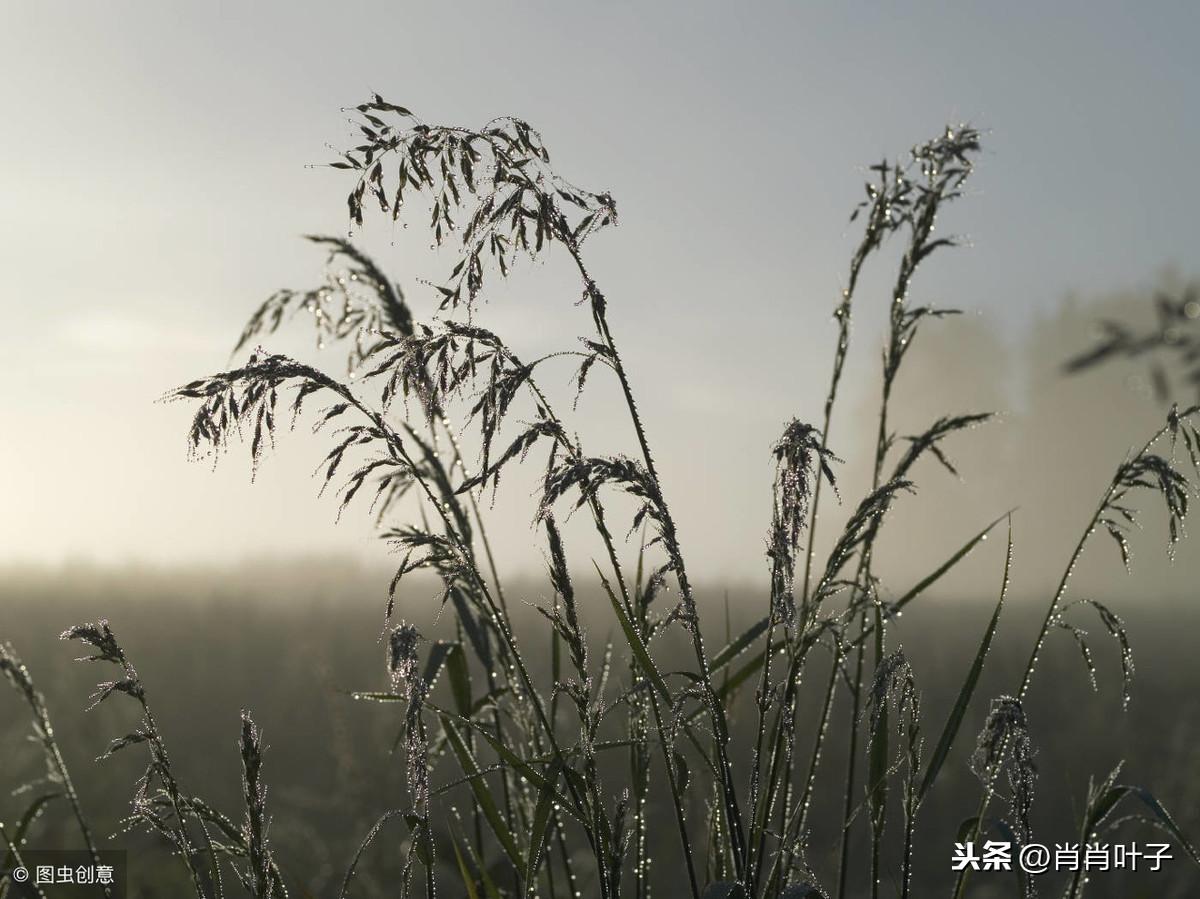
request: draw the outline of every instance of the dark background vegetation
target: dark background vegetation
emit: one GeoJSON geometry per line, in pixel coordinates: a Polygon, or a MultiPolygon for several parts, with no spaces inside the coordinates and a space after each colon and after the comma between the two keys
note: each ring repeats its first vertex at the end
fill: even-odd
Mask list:
{"type": "MultiPolygon", "coordinates": [[[[94,666],[69,664],[79,648],[57,641],[57,632],[77,620],[108,616],[146,682],[182,784],[233,815],[239,814],[238,713],[251,708],[264,733],[273,843],[283,868],[318,897],[332,894],[364,832],[403,794],[404,772],[399,755],[388,754],[400,729],[401,711],[351,700],[343,691],[386,687],[381,601],[390,572],[329,559],[286,564],[266,562],[234,569],[8,569],[0,583],[0,608],[50,705],[61,744],[98,833],[114,834],[144,763],[131,753],[94,763],[111,738],[134,724],[129,707],[112,702],[83,714],[97,674],[94,666]]],[[[1154,791],[1190,835],[1200,831],[1200,708],[1192,634],[1200,627],[1200,607],[1165,603],[1131,591],[1119,605],[1131,632],[1138,665],[1132,705],[1122,713],[1116,647],[1097,640],[1100,691],[1092,696],[1083,665],[1068,634],[1055,634],[1029,704],[1040,775],[1034,809],[1034,837],[1048,844],[1073,838],[1091,773],[1103,774],[1126,758],[1123,780],[1154,791]]],[[[917,603],[896,623],[891,639],[911,657],[931,726],[945,717],[991,611],[986,603],[946,594],[917,603]]],[[[976,703],[919,827],[917,880],[926,889],[949,890],[953,833],[978,802],[979,784],[966,763],[986,707],[976,703]]],[[[1014,596],[978,692],[983,697],[1010,691],[1026,659],[1041,606],[1014,596]]],[[[1198,872],[1179,852],[1161,874],[1095,876],[1088,895],[1118,899],[1190,897],[1200,888],[1198,872]]],[[[171,897],[188,888],[182,869],[157,840],[134,833],[116,835],[110,844],[129,848],[135,895],[171,897]]],[[[9,691],[0,695],[0,757],[7,786],[41,773],[40,750],[28,742],[25,709],[9,691]]],[[[362,895],[387,896],[395,858],[385,834],[356,880],[362,895]]],[[[402,592],[401,612],[431,622],[437,588],[417,579],[402,592]]],[[[761,589],[731,588],[727,597],[734,632],[761,613],[761,589]]],[[[810,856],[819,873],[833,869],[833,843],[819,823],[837,818],[818,809],[810,856]]],[[[76,844],[70,820],[51,814],[35,840],[40,846],[76,844]]],[[[969,889],[970,896],[1012,895],[1012,875],[979,874],[969,889]]],[[[593,638],[601,642],[610,629],[603,594],[588,592],[593,638]]],[[[998,587],[1002,545],[981,549],[981,569],[992,571],[980,592],[998,587]]],[[[700,597],[706,617],[720,631],[725,592],[708,590],[700,597]]],[[[674,897],[679,875],[667,862],[655,876],[657,896],[674,897]]],[[[1155,841],[1162,835],[1146,825],[1131,824],[1110,839],[1155,841]]],[[[514,583],[511,595],[527,602],[546,601],[541,583],[514,583]]],[[[653,857],[669,861],[677,851],[670,828],[651,828],[662,848],[653,857]]],[[[12,820],[26,797],[0,796],[0,819],[12,820]]],[[[840,768],[845,750],[834,740],[826,749],[830,774],[840,768]]],[[[831,776],[817,803],[841,801],[831,776]]],[[[732,731],[752,713],[744,692],[732,731]]],[[[433,775],[436,787],[455,769],[448,761],[433,775]]],[[[1055,894],[1047,877],[1042,892],[1055,894]]],[[[800,740],[812,737],[801,723],[800,740]]]]}

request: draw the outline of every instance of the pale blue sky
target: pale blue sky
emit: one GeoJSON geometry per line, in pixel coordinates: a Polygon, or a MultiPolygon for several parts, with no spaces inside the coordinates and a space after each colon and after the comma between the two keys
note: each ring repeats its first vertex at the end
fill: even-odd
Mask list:
{"type": "MultiPolygon", "coordinates": [[[[332,508],[303,483],[317,446],[286,450],[251,489],[241,459],[213,474],[184,460],[185,410],[152,402],[165,388],[223,366],[241,321],[273,287],[310,283],[321,261],[295,237],[313,231],[344,233],[344,177],[305,164],[324,161],[349,133],[340,110],[377,90],[432,120],[478,121],[513,112],[538,126],[568,177],[616,196],[622,225],[594,242],[594,267],[612,301],[614,325],[636,382],[697,569],[707,577],[758,573],[768,504],[766,448],[788,416],[818,417],[833,334],[828,314],[841,287],[853,237],[845,216],[861,195],[863,166],[935,133],[946,121],[968,120],[988,130],[978,176],[945,227],[968,234],[973,248],[943,257],[915,287],[918,297],[982,312],[987,324],[1015,340],[1069,291],[1085,295],[1149,285],[1166,266],[1196,272],[1200,8],[1193,3],[723,4],[390,3],[7,4],[0,32],[4,136],[0,143],[2,312],[0,559],[53,561],[80,556],[106,561],[212,559],[300,549],[376,554],[356,520],[334,527],[332,508]]],[[[570,284],[552,265],[520,276],[487,310],[491,323],[535,351],[585,330],[570,284]]],[[[422,309],[431,308],[412,277],[446,270],[412,235],[374,227],[365,238],[422,309]]],[[[858,329],[852,391],[876,372],[878,344],[868,291],[858,329]]],[[[618,421],[601,401],[582,411],[602,424],[618,421]]],[[[515,544],[529,542],[524,520],[508,530],[515,544]]]]}

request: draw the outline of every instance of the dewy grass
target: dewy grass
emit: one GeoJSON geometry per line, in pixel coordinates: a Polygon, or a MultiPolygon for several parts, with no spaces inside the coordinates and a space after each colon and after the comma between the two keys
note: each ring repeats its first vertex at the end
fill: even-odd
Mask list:
{"type": "MultiPolygon", "coordinates": [[[[94,862],[98,865],[100,860],[97,843],[83,810],[78,794],[59,746],[44,697],[34,684],[31,673],[12,646],[6,643],[0,643],[0,672],[30,708],[36,740],[40,743],[47,767],[46,782],[49,790],[38,794],[22,815],[15,830],[2,832],[8,849],[0,868],[0,874],[4,875],[20,862],[20,849],[25,843],[29,831],[48,805],[55,799],[65,795],[85,846],[94,862]]],[[[37,784],[26,784],[20,789],[30,792],[37,784]]],[[[106,885],[103,891],[105,896],[111,896],[111,889],[106,885]]]]}
{"type": "MultiPolygon", "coordinates": [[[[352,896],[377,852],[399,853],[403,861],[393,896],[648,898],[654,889],[698,899],[778,899],[862,895],[927,896],[936,886],[915,882],[916,820],[947,765],[974,768],[982,795],[959,831],[1032,840],[1033,760],[1040,729],[1024,705],[1046,638],[1060,628],[1084,639],[1066,614],[1088,602],[1068,598],[1068,580],[1099,526],[1115,537],[1124,558],[1137,493],[1149,491],[1165,500],[1172,544],[1179,538],[1197,476],[1156,446],[1182,443],[1196,465],[1198,409],[1172,410],[1166,426],[1117,470],[1054,592],[1021,682],[1013,693],[995,698],[973,757],[957,737],[978,684],[997,632],[1012,560],[1012,518],[1000,597],[947,719],[930,728],[909,656],[889,643],[893,617],[956,566],[1007,517],[1001,514],[892,603],[885,600],[874,552],[892,506],[917,492],[918,462],[931,458],[954,473],[947,445],[990,418],[985,411],[952,412],[899,438],[893,409],[899,374],[925,322],[954,313],[914,302],[909,292],[924,263],[956,241],[934,230],[972,173],[982,137],[973,127],[950,127],[900,160],[878,163],[853,219],[864,227],[837,307],[834,362],[820,426],[790,419],[775,446],[765,589],[759,621],[710,648],[720,623],[702,620],[674,513],[610,318],[621,313],[587,268],[589,243],[618,219],[614,198],[573,185],[559,174],[539,133],[520,119],[500,118],[478,129],[428,124],[377,94],[353,111],[362,141],[331,163],[350,177],[349,218],[361,226],[372,209],[394,220],[425,214],[434,242],[454,246],[458,258],[438,295],[438,319],[424,322],[384,271],[346,239],[310,237],[329,254],[330,277],[316,288],[278,291],[251,317],[237,344],[239,352],[270,336],[295,312],[311,315],[320,344],[349,344],[346,377],[259,348],[227,371],[193,381],[168,395],[195,406],[188,442],[198,456],[246,439],[255,468],[280,431],[280,415],[294,422],[320,402],[312,427],[333,437],[317,477],[345,509],[367,506],[401,557],[385,603],[387,691],[352,695],[406,709],[396,746],[406,765],[407,790],[365,835],[342,880],[341,895],[352,896]],[[841,463],[829,434],[847,358],[861,272],[894,237],[903,244],[890,295],[871,483],[822,560],[813,550],[813,531],[841,463]],[[577,276],[584,331],[577,347],[528,360],[475,317],[493,279],[507,277],[517,260],[561,253],[577,276]],[[540,472],[535,521],[545,540],[549,602],[539,608],[543,634],[517,633],[480,510],[481,497],[502,503],[504,471],[524,464],[540,472]],[[542,385],[557,378],[583,390],[613,389],[629,417],[625,454],[592,453],[542,385]],[[455,637],[429,643],[411,623],[394,621],[397,589],[416,570],[436,574],[455,637]],[[616,640],[603,647],[588,639],[577,582],[599,586],[616,640]],[[575,511],[587,516],[603,550],[596,562],[572,552],[557,516],[575,511]],[[812,865],[806,850],[815,832],[837,848],[833,866],[812,865]],[[678,855],[651,857],[649,835],[669,826],[678,855]],[[672,632],[689,648],[685,666],[662,658],[672,632]],[[986,813],[1005,779],[1010,793],[1007,819],[986,813]],[[840,768],[827,765],[835,723],[847,753],[840,768]],[[636,568],[622,562],[621,542],[642,534],[636,568]],[[817,681],[816,717],[801,702],[805,678],[817,681]],[[752,725],[739,718],[740,745],[730,721],[748,696],[752,725]],[[614,514],[606,503],[618,494],[632,513],[614,514]]],[[[67,631],[119,671],[95,702],[121,692],[136,702],[141,722],[108,751],[145,743],[151,759],[131,816],[175,850],[198,897],[224,896],[227,870],[252,897],[284,896],[289,882],[270,846],[261,737],[248,714],[241,724],[244,820],[240,825],[183,788],[171,766],[142,682],[106,622],[67,631]]],[[[1116,783],[1116,772],[1093,790],[1080,833],[1091,833],[1125,796],[1139,797],[1193,860],[1197,853],[1153,796],[1116,783]]],[[[1124,678],[1133,672],[1128,636],[1116,613],[1093,603],[1121,650],[1124,678]]],[[[1081,897],[1088,880],[1075,879],[1067,895],[1081,897]]]]}

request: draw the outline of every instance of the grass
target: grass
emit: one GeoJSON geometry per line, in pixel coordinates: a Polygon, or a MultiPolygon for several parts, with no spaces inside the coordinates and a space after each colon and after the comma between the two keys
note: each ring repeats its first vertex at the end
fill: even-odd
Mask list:
{"type": "MultiPolygon", "coordinates": [[[[139,672],[156,687],[152,696],[180,781],[237,822],[243,813],[239,709],[251,708],[263,734],[271,847],[293,895],[335,895],[361,838],[404,788],[404,772],[391,752],[404,720],[403,705],[351,701],[348,688],[388,691],[375,596],[389,571],[320,562],[263,564],[241,569],[8,572],[0,580],[0,601],[12,614],[13,635],[55,714],[52,725],[101,849],[128,848],[136,896],[178,896],[189,891],[187,873],[166,843],[152,834],[122,830],[131,785],[146,769],[140,755],[122,753],[96,764],[111,734],[128,731],[137,714],[112,701],[85,713],[92,668],[63,664],[74,653],[56,639],[61,622],[107,614],[126,645],[136,648],[139,672]]],[[[1087,799],[1087,771],[1108,772],[1126,758],[1123,781],[1153,788],[1189,835],[1200,828],[1195,770],[1200,706],[1188,678],[1189,646],[1181,636],[1200,625],[1197,611],[1136,594],[1136,588],[1113,602],[1124,610],[1138,660],[1134,702],[1123,713],[1117,648],[1096,645],[1099,690],[1093,698],[1087,672],[1067,632],[1060,632],[1026,704],[1041,773],[1033,811],[1035,836],[1063,842],[1078,830],[1087,799]]],[[[921,689],[922,715],[940,726],[949,716],[991,611],[937,589],[909,606],[892,633],[904,646],[921,689]]],[[[924,802],[915,832],[914,880],[933,895],[948,895],[954,886],[948,860],[957,825],[979,800],[979,782],[969,767],[974,735],[983,729],[989,704],[979,700],[968,708],[955,746],[924,802]]],[[[1013,690],[1044,609],[1022,593],[1006,599],[1002,623],[976,689],[982,698],[1013,690]]],[[[1164,874],[1139,880],[1125,871],[1091,878],[1090,897],[1190,896],[1200,875],[1178,852],[1164,874]]],[[[24,704],[14,692],[0,719],[6,785],[35,780],[45,767],[39,744],[25,740],[24,704]]],[[[808,856],[817,873],[835,870],[838,854],[834,827],[841,799],[838,786],[824,781],[813,795],[808,856]]],[[[387,897],[405,825],[396,818],[357,870],[350,896],[387,897]]],[[[651,797],[649,841],[654,896],[669,896],[678,883],[676,834],[658,824],[670,808],[651,797]]],[[[52,799],[30,831],[30,847],[83,846],[64,798],[52,799]]],[[[585,628],[603,644],[611,617],[603,590],[580,579],[576,589],[585,628]]],[[[807,745],[819,719],[826,678],[814,676],[801,692],[802,745],[807,745]]],[[[729,591],[730,627],[737,634],[753,624],[755,589],[732,586],[729,591]]],[[[745,690],[731,706],[735,766],[750,750],[743,735],[751,710],[745,690]]],[[[845,704],[834,707],[825,751],[830,759],[845,757],[845,704]]],[[[36,794],[0,792],[0,819],[12,825],[36,794]]],[[[537,636],[544,618],[519,602],[513,616],[518,635],[537,636]]],[[[709,586],[699,596],[702,612],[724,625],[724,593],[709,586]]],[[[685,646],[676,641],[658,648],[665,669],[683,668],[685,646]]],[[[418,576],[406,591],[414,605],[435,594],[436,584],[418,576]]],[[[422,629],[431,640],[453,638],[453,622],[446,616],[422,629]]],[[[523,578],[507,582],[512,596],[537,596],[543,584],[523,578]]],[[[971,562],[971,570],[1002,562],[1003,546],[989,546],[971,562]]],[[[1012,884],[988,874],[977,874],[967,893],[1012,884]]],[[[434,790],[458,779],[448,763],[431,772],[434,790]]],[[[1151,840],[1156,832],[1130,823],[1118,838],[1151,840]]],[[[550,678],[551,658],[544,652],[533,660],[536,678],[550,678]]],[[[466,895],[448,878],[438,884],[443,896],[466,895]]],[[[449,794],[446,801],[465,813],[470,802],[449,794]]],[[[926,748],[931,760],[938,731],[930,728],[926,748]]],[[[851,872],[853,896],[866,878],[851,872]]],[[[860,828],[851,854],[869,838],[860,828]]]]}
{"type": "MultiPolygon", "coordinates": [[[[404,709],[395,749],[405,764],[396,799],[366,830],[334,894],[353,896],[371,867],[386,859],[391,896],[648,897],[663,865],[676,873],[666,890],[695,899],[800,899],[813,896],[928,896],[922,852],[944,859],[950,846],[920,846],[917,828],[964,743],[963,724],[980,702],[988,709],[970,764],[979,781],[976,799],[961,810],[960,839],[1034,840],[1035,744],[1046,736],[1026,710],[1052,631],[1070,631],[1094,677],[1093,652],[1075,616],[1093,607],[1119,648],[1123,677],[1133,674],[1126,627],[1110,608],[1070,597],[1068,580],[1102,530],[1114,538],[1123,557],[1143,499],[1164,506],[1172,547],[1179,539],[1200,468],[1197,408],[1175,409],[1138,452],[1119,460],[1051,596],[1022,671],[992,697],[978,692],[1003,612],[1012,558],[1014,519],[1002,510],[896,602],[885,601],[874,551],[896,502],[921,500],[917,480],[931,460],[956,473],[947,448],[990,419],[986,411],[951,412],[901,439],[893,415],[900,374],[925,322],[956,313],[915,302],[909,293],[924,264],[957,242],[935,230],[972,173],[981,135],[969,126],[949,128],[899,161],[879,163],[853,216],[862,232],[835,315],[837,344],[820,427],[789,418],[773,448],[772,519],[766,523],[769,588],[751,604],[760,611],[736,631],[699,603],[630,374],[609,322],[617,310],[587,267],[586,246],[618,217],[612,196],[577,187],[556,172],[540,135],[523,121],[503,117],[478,129],[429,125],[377,95],[354,110],[363,141],[332,164],[350,177],[349,216],[360,227],[373,206],[395,221],[423,203],[434,243],[454,246],[457,261],[439,293],[441,318],[421,323],[397,285],[347,240],[313,237],[342,271],[327,286],[273,294],[242,331],[239,351],[276,330],[296,311],[311,314],[322,341],[350,344],[345,375],[257,348],[238,366],[182,386],[168,395],[195,408],[188,440],[196,456],[211,456],[245,440],[256,468],[289,418],[309,415],[333,445],[317,473],[323,488],[336,492],[341,510],[366,505],[400,558],[384,613],[388,689],[352,693],[352,699],[404,709]],[[997,579],[997,601],[944,718],[930,720],[913,659],[891,638],[896,615],[1005,525],[1009,551],[997,579]],[[832,501],[841,464],[831,430],[849,347],[860,272],[894,242],[901,246],[888,311],[870,489],[857,498],[824,559],[812,550],[821,507],[832,501]],[[585,331],[576,347],[527,360],[476,318],[488,286],[526,259],[561,254],[577,276],[585,331]],[[537,626],[518,617],[492,554],[479,504],[506,500],[500,476],[521,465],[540,473],[535,522],[545,542],[547,581],[537,626]],[[562,382],[565,364],[577,392],[611,389],[628,413],[628,454],[593,455],[545,384],[562,382]],[[434,576],[449,625],[434,639],[396,616],[395,596],[405,578],[434,576]],[[600,553],[594,560],[568,542],[558,522],[573,512],[587,520],[600,553]],[[817,838],[837,847],[828,863],[814,864],[808,849],[817,838]],[[598,620],[616,638],[598,644],[587,627],[598,620]],[[637,536],[637,564],[623,562],[622,546],[637,536]]],[[[260,898],[286,895],[289,877],[270,841],[269,755],[249,714],[241,724],[243,822],[238,824],[181,782],[141,678],[113,629],[102,619],[64,632],[116,673],[93,697],[96,707],[117,696],[134,703],[137,725],[111,743],[106,757],[141,747],[147,762],[126,821],[170,846],[196,897],[222,897],[235,888],[260,898]]],[[[1113,772],[1093,786],[1078,831],[1097,834],[1122,804],[1137,801],[1193,862],[1200,858],[1163,805],[1113,772]]],[[[13,651],[4,671],[26,698],[38,696],[13,651]]],[[[970,890],[969,870],[947,890],[957,898],[970,890]]],[[[1064,885],[1071,899],[1085,894],[1087,878],[1064,885]]],[[[1032,881],[1014,879],[1017,895],[1034,895],[1032,881]]]]}

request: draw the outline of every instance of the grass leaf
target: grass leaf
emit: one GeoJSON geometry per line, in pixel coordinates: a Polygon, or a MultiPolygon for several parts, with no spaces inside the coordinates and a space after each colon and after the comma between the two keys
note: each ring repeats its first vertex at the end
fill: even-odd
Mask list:
{"type": "Polygon", "coordinates": [[[63,795],[59,792],[51,792],[35,798],[20,817],[11,831],[5,830],[5,836],[10,846],[0,870],[11,871],[15,863],[15,850],[23,844],[29,830],[49,804],[55,799],[63,795]]]}
{"type": "Polygon", "coordinates": [[[525,871],[525,862],[513,836],[487,786],[478,763],[465,742],[447,715],[441,714],[441,719],[444,732],[458,760],[464,774],[470,778],[469,783],[482,812],[505,853],[518,871],[525,871]]]}
{"type": "Polygon", "coordinates": [[[948,755],[962,723],[985,664],[998,624],[1007,593],[1012,557],[1012,533],[1010,521],[1007,548],[1002,585],[999,599],[984,634],[977,652],[934,750],[918,793],[918,801],[924,798],[935,781],[948,755]]]}
{"type": "Polygon", "coordinates": [[[525,872],[525,890],[527,897],[536,893],[536,880],[543,850],[550,828],[550,816],[556,799],[554,788],[557,782],[560,765],[554,763],[540,791],[530,831],[530,841],[525,872]]]}
{"type": "Polygon", "coordinates": [[[763,617],[735,639],[731,641],[714,656],[711,662],[711,671],[715,673],[727,665],[750,646],[754,641],[766,631],[769,625],[769,617],[763,617]]]}
{"type": "Polygon", "coordinates": [[[451,839],[451,844],[455,858],[463,883],[466,893],[467,899],[479,899],[474,880],[467,867],[458,845],[458,840],[456,837],[451,839]]]}
{"type": "Polygon", "coordinates": [[[611,604],[630,647],[642,670],[668,706],[674,704],[670,692],[657,667],[653,661],[644,643],[626,614],[607,579],[597,564],[593,562],[602,584],[610,600],[611,604]]]}

